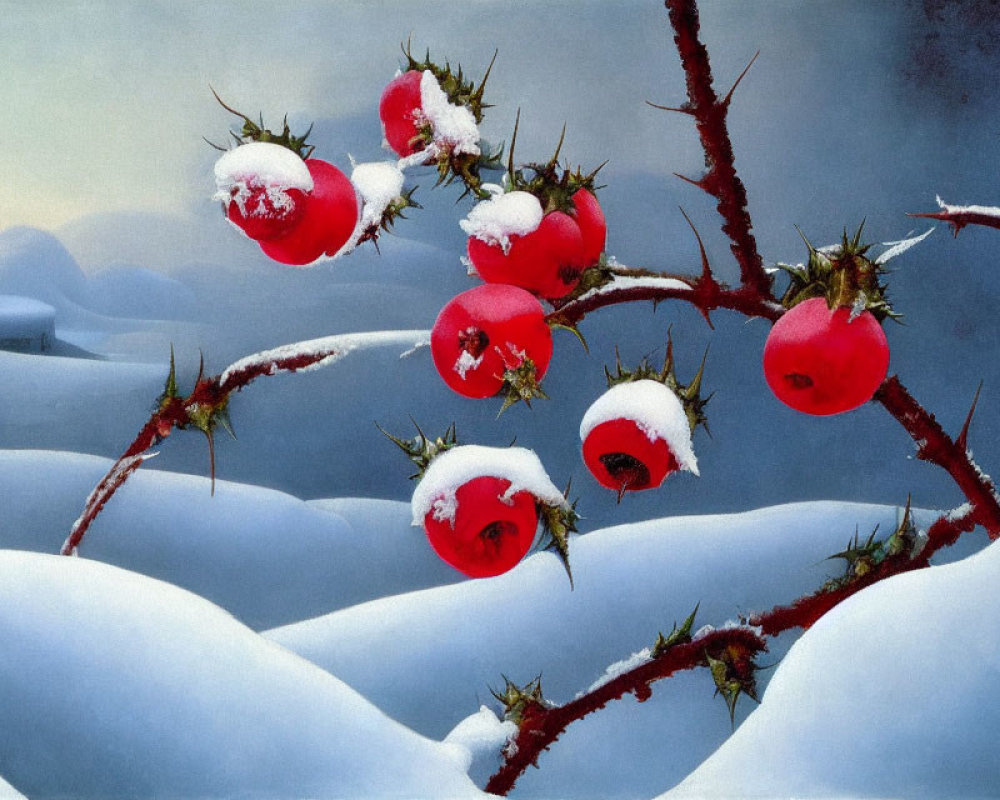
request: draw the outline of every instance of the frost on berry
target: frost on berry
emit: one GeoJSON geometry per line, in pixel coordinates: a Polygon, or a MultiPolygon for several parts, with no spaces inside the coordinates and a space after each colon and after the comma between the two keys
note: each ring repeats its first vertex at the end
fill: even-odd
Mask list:
{"type": "Polygon", "coordinates": [[[600,424],[618,419],[633,420],[651,442],[660,439],[665,441],[680,468],[698,475],[698,467],[692,444],[690,422],[680,399],[664,384],[656,380],[645,379],[617,384],[609,389],[591,405],[580,422],[580,440],[586,440],[588,434],[600,424]]]}
{"type": "Polygon", "coordinates": [[[536,230],[543,219],[543,209],[538,198],[526,191],[514,191],[506,193],[496,194],[492,197],[477,204],[459,224],[463,231],[468,235],[491,245],[499,245],[505,254],[509,252],[511,244],[511,236],[524,236],[536,230]]]}
{"type": "Polygon", "coordinates": [[[256,194],[255,189],[263,190],[263,195],[269,199],[275,209],[288,208],[292,202],[288,195],[289,189],[297,189],[303,192],[312,192],[314,185],[313,179],[303,159],[286,147],[276,144],[264,142],[250,142],[227,151],[217,160],[214,169],[217,191],[213,198],[228,204],[234,201],[244,215],[255,214],[255,209],[246,207],[247,201],[256,194]]]}

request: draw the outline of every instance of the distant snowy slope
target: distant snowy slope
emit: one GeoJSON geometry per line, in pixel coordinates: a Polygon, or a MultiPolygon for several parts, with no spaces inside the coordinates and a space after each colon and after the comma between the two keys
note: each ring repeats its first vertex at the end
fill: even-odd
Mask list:
{"type": "MultiPolygon", "coordinates": [[[[337,500],[350,519],[273,490],[218,480],[212,497],[208,478],[169,473],[147,467],[133,475],[96,520],[80,547],[80,557],[116,564],[185,587],[221,605],[251,627],[260,628],[296,621],[377,597],[455,581],[462,576],[435,557],[421,530],[410,527],[408,504],[374,501],[337,500]]],[[[0,526],[0,547],[57,553],[87,496],[111,464],[107,459],[60,452],[0,450],[0,497],[7,498],[0,526]]]]}
{"type": "Polygon", "coordinates": [[[4,644],[0,667],[0,763],[9,782],[31,797],[192,797],[345,798],[380,797],[461,798],[480,796],[450,748],[423,738],[393,721],[331,675],[269,643],[205,600],[159,581],[83,559],[0,551],[0,639],[4,644]]]}

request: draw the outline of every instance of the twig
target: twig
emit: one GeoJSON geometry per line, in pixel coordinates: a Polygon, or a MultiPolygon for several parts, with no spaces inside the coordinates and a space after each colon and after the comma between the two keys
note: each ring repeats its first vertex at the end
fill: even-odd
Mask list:
{"type": "Polygon", "coordinates": [[[977,225],[1000,229],[1000,208],[976,205],[960,206],[947,204],[938,197],[937,202],[941,210],[937,212],[923,213],[911,213],[907,216],[933,219],[945,221],[951,225],[955,236],[965,225],[977,225]]]}
{"type": "Polygon", "coordinates": [[[917,457],[935,464],[948,472],[974,508],[974,521],[985,528],[992,540],[1000,536],[1000,506],[993,481],[975,464],[965,444],[975,405],[971,409],[959,437],[954,441],[948,436],[932,414],[926,411],[910,394],[896,376],[891,376],[879,388],[873,399],[882,404],[886,409],[906,430],[917,444],[917,457]]]}

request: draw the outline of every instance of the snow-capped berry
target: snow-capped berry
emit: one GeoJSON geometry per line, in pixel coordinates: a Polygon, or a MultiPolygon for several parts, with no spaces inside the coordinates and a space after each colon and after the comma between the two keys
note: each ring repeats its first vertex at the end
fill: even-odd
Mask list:
{"type": "Polygon", "coordinates": [[[544,213],[540,201],[531,193],[519,190],[503,194],[498,194],[476,205],[460,225],[469,236],[467,251],[470,262],[480,278],[489,283],[504,283],[518,286],[544,298],[557,299],[565,296],[576,286],[583,270],[597,261],[600,253],[591,258],[598,239],[603,250],[603,235],[597,231],[596,218],[586,199],[580,201],[591,242],[585,242],[581,227],[576,218],[559,210],[544,213]]]}
{"type": "Polygon", "coordinates": [[[587,266],[592,266],[598,263],[605,247],[607,230],[604,213],[595,195],[584,187],[576,191],[571,197],[574,207],[574,218],[580,229],[583,240],[583,249],[582,258],[587,266]]]}
{"type": "Polygon", "coordinates": [[[681,400],[663,383],[649,378],[615,384],[592,404],[581,421],[580,430],[584,460],[588,468],[601,485],[621,493],[657,487],[671,472],[682,469],[698,474],[698,468],[691,441],[691,425],[681,400]]]}
{"type": "Polygon", "coordinates": [[[436,520],[431,513],[425,518],[424,527],[431,546],[442,560],[470,577],[477,578],[495,576],[508,571],[519,563],[530,549],[536,534],[538,519],[535,501],[530,493],[522,491],[509,495],[510,481],[493,477],[478,477],[458,487],[455,493],[455,502],[462,511],[452,520],[436,520]]]}
{"type": "Polygon", "coordinates": [[[325,255],[335,256],[354,234],[359,219],[360,205],[355,187],[342,171],[327,162],[317,159],[307,159],[305,163],[313,180],[314,186],[302,217],[296,226],[284,235],[260,243],[262,251],[271,258],[282,263],[299,266],[310,264],[325,255]]]}
{"type": "Polygon", "coordinates": [[[431,332],[431,350],[435,366],[447,385],[461,395],[474,398],[490,397],[498,393],[505,385],[505,373],[531,362],[535,379],[540,380],[547,370],[552,354],[551,332],[545,320],[544,310],[537,298],[521,288],[502,284],[485,284],[463,292],[447,303],[438,315],[431,332]]]}
{"type": "Polygon", "coordinates": [[[534,452],[520,447],[498,448],[464,444],[447,450],[432,459],[414,492],[411,503],[414,525],[423,525],[431,545],[441,558],[470,577],[488,577],[506,572],[520,562],[531,547],[538,530],[538,506],[567,507],[566,500],[552,483],[534,452]]]}
{"type": "Polygon", "coordinates": [[[432,70],[408,70],[395,77],[384,89],[380,100],[379,111],[386,140],[394,152],[405,158],[429,149],[428,161],[433,160],[441,150],[458,155],[479,155],[479,132],[475,116],[468,106],[451,103],[432,70]]]}
{"type": "Polygon", "coordinates": [[[852,410],[870,399],[887,374],[889,362],[889,348],[882,326],[869,311],[854,312],[845,306],[830,310],[825,298],[811,298],[792,307],[773,326],[766,341],[763,354],[763,367],[766,381],[778,399],[795,410],[815,415],[830,415],[852,410]]]}
{"type": "Polygon", "coordinates": [[[314,180],[305,162],[293,151],[282,145],[266,142],[249,142],[227,151],[217,160],[214,169],[217,191],[214,198],[222,201],[228,218],[251,238],[258,241],[276,238],[287,234],[300,220],[305,212],[306,196],[314,189],[314,180]]]}
{"type": "Polygon", "coordinates": [[[562,298],[575,288],[583,271],[588,265],[584,256],[584,243],[579,226],[567,213],[553,211],[545,215],[535,230],[523,236],[510,234],[510,247],[505,251],[500,244],[488,244],[478,238],[470,238],[467,247],[468,256],[477,274],[487,283],[505,283],[520,287],[546,299],[562,298]]]}
{"type": "Polygon", "coordinates": [[[392,150],[402,157],[406,157],[423,150],[428,142],[421,136],[421,127],[425,122],[422,111],[420,89],[422,72],[411,70],[396,76],[384,89],[380,99],[379,112],[385,138],[392,150]]]}

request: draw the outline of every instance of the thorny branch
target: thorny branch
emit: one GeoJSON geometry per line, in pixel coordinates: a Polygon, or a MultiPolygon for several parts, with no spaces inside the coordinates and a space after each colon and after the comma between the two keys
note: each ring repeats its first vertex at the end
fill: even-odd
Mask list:
{"type": "MultiPolygon", "coordinates": [[[[707,51],[698,39],[699,22],[695,0],[665,0],[687,81],[689,102],[676,110],[694,116],[709,169],[700,180],[690,181],[715,197],[741,271],[741,286],[731,290],[714,280],[702,246],[702,273],[698,278],[650,273],[644,270],[614,270],[612,279],[559,307],[549,315],[551,321],[573,327],[590,311],[624,301],[678,299],[691,303],[707,318],[712,309],[724,308],[774,321],[785,311],[771,293],[771,281],[756,250],[744,187],[735,171],[732,148],[725,120],[732,91],[720,102],[713,91],[707,51]]],[[[959,436],[953,441],[930,413],[917,403],[895,375],[884,381],[874,396],[917,442],[918,456],[947,470],[970,503],[939,518],[929,528],[920,548],[912,542],[877,559],[870,559],[846,580],[826,586],[789,604],[748,618],[746,627],[711,632],[725,642],[736,642],[744,659],[752,666],[752,656],[766,649],[766,639],[795,628],[806,629],[846,598],[886,578],[929,566],[932,556],[980,524],[993,539],[1000,537],[1000,503],[992,481],[976,466],[966,446],[975,400],[959,436]]],[[[487,784],[486,790],[504,796],[521,776],[572,722],[631,692],[641,701],[650,696],[650,683],[686,669],[709,665],[715,678],[718,661],[709,660],[700,639],[675,645],[560,707],[542,701],[540,691],[517,713],[518,734],[504,751],[504,763],[487,784]]],[[[911,215],[947,220],[958,231],[965,223],[1000,227],[1000,209],[959,208],[942,205],[942,213],[911,215]]],[[[734,703],[740,689],[753,697],[752,668],[748,687],[737,681],[735,694],[726,698],[734,703]]]]}
{"type": "Polygon", "coordinates": [[[752,230],[752,222],[748,211],[746,190],[735,169],[734,156],[726,120],[734,88],[720,101],[712,87],[712,75],[707,50],[699,38],[700,24],[696,0],[666,0],[666,6],[686,78],[688,102],[677,110],[694,117],[704,151],[707,171],[700,179],[690,181],[717,199],[717,208],[724,221],[722,229],[731,239],[731,249],[740,266],[741,284],[762,298],[770,295],[771,277],[765,272],[752,230]]]}
{"type": "Polygon", "coordinates": [[[938,196],[937,201],[941,210],[937,212],[921,213],[911,213],[907,216],[934,219],[944,221],[950,224],[956,237],[961,229],[968,225],[976,225],[1000,229],[1000,208],[975,205],[961,206],[946,204],[938,196]]]}
{"type": "MultiPolygon", "coordinates": [[[[217,376],[205,377],[201,371],[190,394],[183,396],[178,393],[173,358],[164,391],[155,410],[131,443],[91,493],[60,551],[60,555],[74,555],[94,520],[114,494],[150,455],[149,450],[168,436],[175,429],[197,429],[207,437],[210,454],[214,453],[213,436],[218,425],[229,430],[228,405],[230,397],[260,377],[317,368],[328,365],[357,349],[384,344],[418,346],[429,339],[429,331],[390,331],[339,335],[296,343],[257,353],[238,360],[217,376]]],[[[214,457],[211,464],[214,489],[214,457]]]]}

